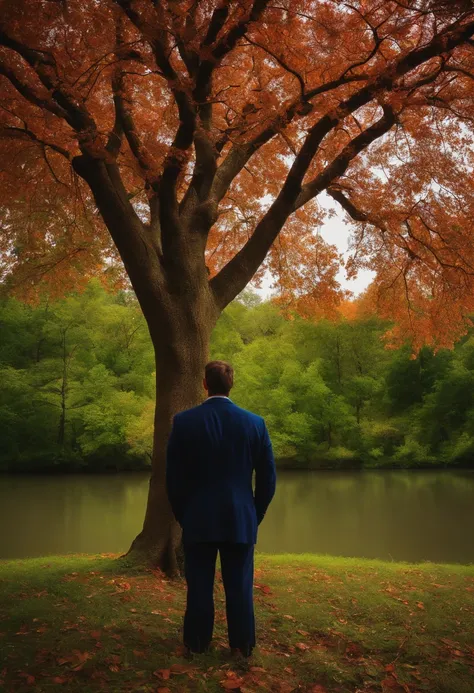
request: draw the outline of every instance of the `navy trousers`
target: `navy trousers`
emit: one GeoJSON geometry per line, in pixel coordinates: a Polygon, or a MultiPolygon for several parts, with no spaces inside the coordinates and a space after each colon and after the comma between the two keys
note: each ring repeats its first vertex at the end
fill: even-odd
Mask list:
{"type": "Polygon", "coordinates": [[[255,625],[253,599],[254,544],[220,543],[184,543],[185,563],[185,574],[187,585],[187,606],[184,621],[184,644],[195,652],[204,652],[211,642],[214,622],[214,608],[213,591],[217,554],[219,551],[226,601],[226,610],[229,642],[230,648],[238,648],[247,653],[255,644],[255,625]]]}

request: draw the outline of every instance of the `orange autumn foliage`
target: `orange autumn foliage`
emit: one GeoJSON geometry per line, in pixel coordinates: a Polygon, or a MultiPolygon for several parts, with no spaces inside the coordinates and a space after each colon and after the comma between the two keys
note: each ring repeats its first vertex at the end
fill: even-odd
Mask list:
{"type": "Polygon", "coordinates": [[[376,278],[363,300],[366,307],[396,321],[390,340],[411,339],[415,347],[425,342],[448,346],[465,330],[474,311],[474,149],[474,12],[471,2],[434,0],[347,0],[283,0],[273,3],[263,0],[0,0],[0,190],[1,212],[0,257],[3,283],[31,297],[40,280],[54,292],[81,285],[87,275],[98,274],[114,285],[125,280],[111,225],[74,162],[81,157],[113,167],[112,184],[125,193],[140,221],[141,241],[166,264],[165,234],[177,215],[189,220],[189,244],[197,233],[206,233],[205,260],[221,308],[253,277],[271,271],[280,304],[306,315],[352,316],[355,309],[335,279],[342,259],[317,233],[327,214],[316,198],[324,189],[345,209],[353,231],[348,273],[353,277],[361,267],[375,270],[376,278]]]}

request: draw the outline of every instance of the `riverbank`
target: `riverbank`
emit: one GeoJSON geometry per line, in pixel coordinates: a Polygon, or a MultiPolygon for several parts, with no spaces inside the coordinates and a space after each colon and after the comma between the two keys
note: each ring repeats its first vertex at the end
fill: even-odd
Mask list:
{"type": "Polygon", "coordinates": [[[474,686],[474,566],[420,565],[301,555],[257,556],[255,586],[259,648],[247,666],[230,661],[226,645],[223,591],[219,581],[216,590],[216,629],[213,652],[188,662],[181,655],[180,632],[185,593],[182,581],[169,582],[159,571],[139,571],[113,556],[72,556],[0,562],[0,689],[6,693],[66,691],[85,693],[137,691],[159,693],[239,690],[245,693],[262,691],[320,693],[328,692],[401,693],[472,693],[474,686]]]}
{"type": "MultiPolygon", "coordinates": [[[[392,471],[398,470],[405,471],[439,471],[443,470],[464,471],[474,471],[474,458],[456,463],[443,461],[419,460],[415,462],[401,461],[391,458],[384,458],[368,461],[355,456],[340,457],[336,456],[322,456],[309,460],[299,460],[284,458],[276,460],[277,470],[286,471],[392,471]]],[[[87,463],[72,465],[56,463],[29,463],[25,465],[14,463],[10,466],[0,467],[0,475],[8,476],[49,475],[55,476],[66,475],[109,475],[151,472],[151,465],[147,459],[133,464],[116,465],[116,460],[110,461],[96,461],[92,464],[87,463]]]]}

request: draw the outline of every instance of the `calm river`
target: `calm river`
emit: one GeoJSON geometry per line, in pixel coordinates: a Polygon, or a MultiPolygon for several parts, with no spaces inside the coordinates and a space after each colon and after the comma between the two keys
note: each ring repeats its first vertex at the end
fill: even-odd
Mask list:
{"type": "MultiPolygon", "coordinates": [[[[308,552],[399,560],[474,563],[474,473],[445,471],[288,472],[280,471],[277,493],[260,530],[258,549],[267,552],[308,552]]],[[[141,527],[147,494],[148,474],[130,473],[117,475],[37,476],[0,476],[0,558],[9,558],[68,553],[101,553],[125,551],[141,527]]]]}

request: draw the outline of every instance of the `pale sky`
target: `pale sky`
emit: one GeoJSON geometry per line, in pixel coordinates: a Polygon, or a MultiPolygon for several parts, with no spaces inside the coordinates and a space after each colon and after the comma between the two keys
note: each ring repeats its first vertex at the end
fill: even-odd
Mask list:
{"type": "MultiPolygon", "coordinates": [[[[335,205],[330,197],[323,192],[318,199],[321,205],[328,209],[333,209],[337,214],[328,220],[318,229],[324,240],[331,244],[336,246],[346,259],[349,255],[348,248],[348,244],[350,232],[350,226],[344,222],[345,214],[338,205],[335,205]]],[[[350,280],[345,279],[345,269],[342,267],[337,276],[341,286],[353,292],[354,297],[361,293],[369,284],[376,273],[368,270],[361,270],[356,279],[350,280]]],[[[254,289],[263,298],[267,298],[270,294],[271,277],[269,276],[263,280],[261,289],[254,289]]]]}

